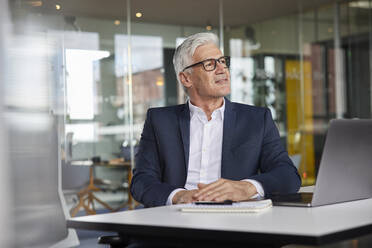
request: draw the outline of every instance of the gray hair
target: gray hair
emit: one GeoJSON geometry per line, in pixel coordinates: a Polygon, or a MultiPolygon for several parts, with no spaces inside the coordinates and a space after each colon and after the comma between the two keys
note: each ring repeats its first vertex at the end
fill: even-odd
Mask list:
{"type": "Polygon", "coordinates": [[[179,76],[179,73],[186,67],[190,65],[191,65],[193,56],[195,51],[199,46],[211,43],[216,45],[218,48],[219,44],[219,40],[217,36],[215,34],[211,33],[203,32],[205,33],[198,33],[190,36],[185,40],[184,40],[182,44],[178,46],[173,57],[173,61],[174,67],[178,82],[181,83],[179,76]]]}

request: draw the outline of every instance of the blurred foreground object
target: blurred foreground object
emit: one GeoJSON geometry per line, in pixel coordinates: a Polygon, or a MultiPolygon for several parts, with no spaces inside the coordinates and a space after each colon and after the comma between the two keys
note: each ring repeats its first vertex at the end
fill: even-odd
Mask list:
{"type": "Polygon", "coordinates": [[[4,97],[5,66],[6,56],[5,52],[6,40],[5,38],[8,34],[7,30],[9,23],[8,16],[8,12],[7,1],[3,0],[0,0],[0,157],[1,163],[0,167],[1,171],[0,176],[0,199],[2,199],[2,203],[0,206],[0,243],[2,247],[10,247],[12,243],[10,243],[13,238],[13,233],[11,227],[13,223],[11,222],[12,218],[11,211],[11,196],[9,188],[9,166],[8,162],[7,155],[6,133],[4,129],[4,122],[3,109],[4,105],[3,101],[4,97]]]}
{"type": "Polygon", "coordinates": [[[52,42],[39,30],[43,29],[19,8],[15,3],[8,8],[8,2],[0,0],[0,71],[1,82],[0,99],[0,133],[0,156],[2,166],[0,176],[0,196],[2,200],[0,212],[0,239],[1,247],[70,247],[79,245],[75,231],[66,229],[66,220],[69,216],[64,205],[61,188],[59,148],[56,120],[53,114],[53,107],[54,93],[58,77],[55,77],[52,62],[56,55],[52,42]]]}

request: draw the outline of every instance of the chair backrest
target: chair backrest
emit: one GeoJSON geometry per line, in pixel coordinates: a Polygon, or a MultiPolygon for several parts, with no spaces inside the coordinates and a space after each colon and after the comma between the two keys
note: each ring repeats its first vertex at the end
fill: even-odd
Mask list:
{"type": "Polygon", "coordinates": [[[89,166],[81,166],[71,165],[71,163],[67,162],[64,160],[61,161],[62,175],[62,190],[78,190],[85,186],[89,181],[89,166]]]}

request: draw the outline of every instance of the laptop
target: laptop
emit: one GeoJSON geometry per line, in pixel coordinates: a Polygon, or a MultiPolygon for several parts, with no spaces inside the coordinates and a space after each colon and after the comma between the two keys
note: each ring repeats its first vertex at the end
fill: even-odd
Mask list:
{"type": "Polygon", "coordinates": [[[267,197],[273,201],[273,205],[280,206],[289,206],[312,207],[362,199],[368,198],[372,197],[372,120],[350,119],[339,119],[331,121],[328,131],[315,186],[313,193],[300,193],[285,195],[273,195],[267,197]]]}

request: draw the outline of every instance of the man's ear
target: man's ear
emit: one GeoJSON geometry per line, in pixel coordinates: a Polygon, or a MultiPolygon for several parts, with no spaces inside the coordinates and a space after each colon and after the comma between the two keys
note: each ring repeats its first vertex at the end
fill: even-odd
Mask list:
{"type": "Polygon", "coordinates": [[[190,78],[190,74],[184,72],[180,72],[179,75],[180,80],[182,84],[185,88],[189,88],[192,87],[192,82],[190,78]]]}

